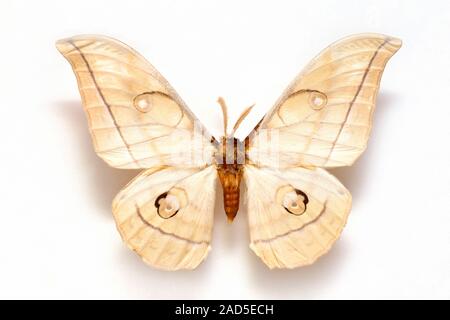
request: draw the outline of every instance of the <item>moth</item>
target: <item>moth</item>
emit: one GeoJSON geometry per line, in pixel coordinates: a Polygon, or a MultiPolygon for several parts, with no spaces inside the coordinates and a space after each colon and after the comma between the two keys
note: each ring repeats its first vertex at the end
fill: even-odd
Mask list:
{"type": "Polygon", "coordinates": [[[222,186],[225,213],[231,222],[239,210],[241,181],[245,186],[245,195],[250,233],[250,247],[269,268],[292,268],[308,265],[327,252],[340,235],[351,209],[351,194],[326,168],[350,166],[365,150],[371,128],[376,97],[385,64],[401,46],[401,40],[380,34],[360,34],[350,36],[334,43],[321,52],[293,81],[248,137],[241,141],[234,137],[234,133],[251,108],[244,111],[229,134],[227,108],[223,98],[218,100],[224,114],[224,135],[217,139],[211,136],[161,74],[137,52],[123,43],[105,36],[83,35],[61,40],[56,43],[57,48],[70,63],[76,76],[95,151],[110,166],[122,169],[145,169],[117,194],[113,202],[112,209],[117,227],[125,243],[149,265],[165,270],[194,269],[204,260],[210,249],[217,183],[222,186]]]}

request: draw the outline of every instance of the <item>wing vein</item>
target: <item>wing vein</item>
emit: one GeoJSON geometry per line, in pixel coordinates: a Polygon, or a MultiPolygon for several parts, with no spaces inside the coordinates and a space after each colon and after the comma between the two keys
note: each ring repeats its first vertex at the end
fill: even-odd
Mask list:
{"type": "Polygon", "coordinates": [[[190,243],[194,245],[210,244],[209,243],[209,242],[205,240],[201,241],[196,241],[179,236],[173,233],[170,233],[163,230],[162,229],[155,226],[148,222],[143,216],[137,203],[135,203],[136,212],[139,217],[144,224],[164,235],[170,236],[176,239],[190,243]]]}
{"type": "Polygon", "coordinates": [[[366,69],[366,71],[363,76],[361,80],[360,84],[356,92],[354,97],[351,101],[348,108],[346,113],[345,118],[333,143],[333,146],[331,147],[327,157],[327,161],[325,164],[325,166],[333,152],[337,142],[343,130],[344,126],[344,125],[347,121],[350,113],[355,102],[362,88],[372,64],[381,48],[389,41],[389,38],[383,41],[379,46],[371,58],[366,69]]]}
{"type": "Polygon", "coordinates": [[[116,126],[119,134],[123,142],[127,148],[129,154],[134,163],[138,164],[132,153],[128,144],[123,135],[123,134],[118,126],[117,121],[113,113],[102,92],[93,73],[87,60],[82,51],[75,45],[73,41],[69,41],[72,45],[79,53],[86,66],[90,71],[90,75],[94,84],[97,88],[99,95],[103,102],[107,107],[107,109],[115,126],[116,126]]]}

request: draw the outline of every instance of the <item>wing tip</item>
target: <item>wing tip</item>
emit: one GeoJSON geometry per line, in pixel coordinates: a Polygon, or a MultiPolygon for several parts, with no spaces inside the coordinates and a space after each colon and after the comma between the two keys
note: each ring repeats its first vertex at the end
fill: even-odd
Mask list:
{"type": "Polygon", "coordinates": [[[386,41],[393,49],[393,53],[397,52],[401,47],[403,43],[401,39],[400,38],[392,37],[387,37],[386,41]]]}
{"type": "Polygon", "coordinates": [[[367,38],[377,39],[381,41],[385,41],[392,46],[395,50],[396,52],[402,45],[402,40],[399,38],[379,33],[372,33],[368,32],[366,33],[362,33],[352,34],[342,38],[339,40],[333,43],[332,46],[340,43],[343,42],[351,41],[359,39],[369,39],[367,38]]]}
{"type": "Polygon", "coordinates": [[[86,46],[96,42],[119,42],[114,38],[102,35],[94,34],[80,34],[69,37],[60,39],[55,42],[55,45],[58,51],[59,51],[64,55],[72,51],[75,47],[75,43],[80,44],[83,46],[86,46]]]}
{"type": "Polygon", "coordinates": [[[58,51],[65,56],[66,52],[70,51],[70,44],[71,38],[63,38],[65,39],[60,39],[55,42],[55,46],[58,51]]]}

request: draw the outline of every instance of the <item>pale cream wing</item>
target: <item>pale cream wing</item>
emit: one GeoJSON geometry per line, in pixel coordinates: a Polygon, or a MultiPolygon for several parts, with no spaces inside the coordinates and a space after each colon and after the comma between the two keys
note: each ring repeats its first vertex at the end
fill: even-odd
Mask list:
{"type": "Polygon", "coordinates": [[[327,252],[338,238],[346,222],[351,206],[351,195],[339,181],[323,169],[307,169],[302,167],[277,170],[246,165],[244,173],[246,188],[246,196],[250,233],[250,247],[262,260],[270,268],[293,268],[311,264],[319,257],[327,252]]]}
{"type": "Polygon", "coordinates": [[[333,44],[320,53],[298,76],[287,89],[272,109],[263,119],[249,139],[248,155],[252,162],[261,166],[288,167],[301,165],[308,166],[335,167],[351,165],[360,155],[365,150],[372,124],[372,117],[381,77],[386,63],[401,46],[401,40],[378,34],[362,34],[348,37],[333,44]]]}
{"type": "Polygon", "coordinates": [[[56,43],[58,49],[70,63],[77,78],[79,90],[87,117],[94,146],[97,154],[112,166],[120,168],[147,168],[160,165],[179,165],[197,167],[202,166],[211,161],[213,150],[210,136],[167,82],[150,63],[135,51],[121,42],[107,37],[86,35],[61,40],[56,43]]]}
{"type": "Polygon", "coordinates": [[[113,212],[117,227],[125,243],[143,259],[147,264],[164,270],[192,269],[197,267],[206,256],[210,248],[214,211],[217,175],[217,171],[213,165],[201,170],[193,168],[177,168],[157,167],[146,170],[129,183],[115,198],[113,204],[113,212]]]}

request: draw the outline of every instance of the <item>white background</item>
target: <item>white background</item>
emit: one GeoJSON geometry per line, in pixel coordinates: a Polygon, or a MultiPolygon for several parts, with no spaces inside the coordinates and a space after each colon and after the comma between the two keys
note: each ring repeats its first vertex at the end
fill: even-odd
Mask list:
{"type": "Polygon", "coordinates": [[[1,35],[0,66],[1,201],[0,210],[0,298],[282,298],[295,299],[330,298],[450,298],[450,3],[446,1],[272,1],[201,2],[187,1],[2,1],[0,5],[0,31],[1,35]],[[114,196],[137,172],[109,168],[94,154],[73,73],[69,65],[54,47],[55,40],[81,33],[97,33],[112,36],[126,42],[147,57],[173,85],[195,113],[214,134],[221,133],[221,112],[215,101],[218,95],[224,96],[231,108],[231,122],[249,103],[258,103],[239,134],[242,138],[269,108],[287,84],[308,61],[327,45],[343,36],[362,32],[379,32],[402,38],[404,45],[388,64],[382,80],[374,126],[368,149],[353,167],[332,171],[353,193],[354,205],[343,235],[330,252],[312,266],[294,270],[268,270],[250,250],[245,208],[241,209],[233,225],[227,225],[221,201],[216,206],[213,249],[205,262],[193,272],[160,272],[147,266],[120,241],[110,210],[110,203],[114,196]]]}

